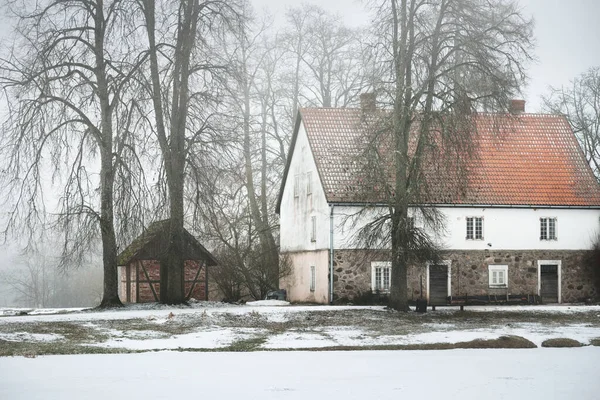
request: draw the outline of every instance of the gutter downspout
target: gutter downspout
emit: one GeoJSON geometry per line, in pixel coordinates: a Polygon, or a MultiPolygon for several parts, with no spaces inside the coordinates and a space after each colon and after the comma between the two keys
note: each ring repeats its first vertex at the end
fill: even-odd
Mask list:
{"type": "Polygon", "coordinates": [[[334,205],[330,203],[330,252],[329,256],[330,260],[330,268],[329,275],[330,277],[329,282],[330,286],[329,290],[330,292],[329,294],[330,304],[333,304],[334,298],[334,273],[333,275],[334,270],[333,266],[334,254],[334,246],[333,242],[334,236],[333,237],[334,227],[334,205]]]}

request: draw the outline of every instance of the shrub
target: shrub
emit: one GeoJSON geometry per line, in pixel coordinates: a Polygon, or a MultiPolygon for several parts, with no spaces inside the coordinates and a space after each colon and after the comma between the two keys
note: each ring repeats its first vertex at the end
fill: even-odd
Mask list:
{"type": "Polygon", "coordinates": [[[560,348],[575,347],[579,347],[583,346],[583,344],[576,340],[568,338],[552,338],[554,339],[549,339],[545,340],[542,344],[542,347],[560,348]]]}

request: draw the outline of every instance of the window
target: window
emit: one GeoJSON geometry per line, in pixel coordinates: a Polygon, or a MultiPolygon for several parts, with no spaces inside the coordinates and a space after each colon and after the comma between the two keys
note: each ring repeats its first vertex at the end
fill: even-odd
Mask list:
{"type": "Polygon", "coordinates": [[[311,172],[307,172],[306,175],[307,185],[306,183],[307,196],[312,194],[312,174],[311,172]]]}
{"type": "Polygon", "coordinates": [[[310,266],[310,291],[313,292],[315,291],[316,283],[316,267],[314,266],[310,266]]]}
{"type": "Polygon", "coordinates": [[[375,292],[389,292],[391,279],[391,262],[372,262],[372,290],[375,292]]]}
{"type": "Polygon", "coordinates": [[[556,218],[540,218],[540,240],[557,240],[556,229],[557,222],[556,218]]]}
{"type": "Polygon", "coordinates": [[[294,197],[299,197],[300,185],[300,175],[295,175],[294,186],[294,197]]]}
{"type": "Polygon", "coordinates": [[[483,240],[483,217],[467,217],[466,220],[467,224],[466,225],[466,240],[483,240]]]}
{"type": "Polygon", "coordinates": [[[508,285],[508,275],[507,277],[508,269],[508,265],[489,265],[489,287],[501,287],[506,288],[508,285]]]}
{"type": "Polygon", "coordinates": [[[312,216],[311,219],[311,232],[310,239],[311,237],[311,242],[316,242],[316,216],[312,216]]]}

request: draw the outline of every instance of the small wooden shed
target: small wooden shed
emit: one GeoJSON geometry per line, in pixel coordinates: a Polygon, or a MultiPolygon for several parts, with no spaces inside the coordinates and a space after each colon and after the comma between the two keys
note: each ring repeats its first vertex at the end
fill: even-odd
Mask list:
{"type": "MultiPolygon", "coordinates": [[[[169,220],[163,220],[151,224],[145,232],[137,238],[118,255],[119,274],[119,293],[121,301],[135,303],[160,301],[160,260],[164,258],[168,248],[169,238],[169,220]]],[[[185,299],[208,300],[208,291],[209,267],[217,266],[217,261],[209,251],[192,235],[184,228],[184,281],[185,299]]]]}

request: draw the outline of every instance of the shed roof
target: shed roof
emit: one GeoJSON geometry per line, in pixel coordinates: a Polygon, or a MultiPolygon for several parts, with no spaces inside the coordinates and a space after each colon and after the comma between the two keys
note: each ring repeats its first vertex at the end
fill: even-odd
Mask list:
{"type": "MultiPolygon", "coordinates": [[[[432,194],[427,202],[433,204],[462,205],[548,206],[568,207],[600,207],[600,187],[580,148],[575,136],[566,118],[559,115],[533,114],[506,115],[477,113],[472,116],[477,131],[473,138],[475,155],[469,160],[467,181],[461,191],[450,190],[453,183],[433,171],[429,174],[432,194]],[[499,124],[499,118],[504,120],[499,124]]],[[[328,203],[365,203],[365,198],[354,188],[362,182],[355,160],[361,153],[360,140],[365,134],[364,113],[360,108],[303,108],[299,112],[279,198],[278,211],[300,123],[304,125],[328,203]]]]}
{"type": "MultiPolygon", "coordinates": [[[[118,256],[118,265],[127,265],[134,261],[141,260],[159,260],[165,255],[168,248],[169,239],[168,236],[170,219],[153,222],[144,232],[129,244],[118,256]]],[[[200,260],[205,261],[207,266],[213,266],[219,264],[214,257],[199,241],[184,228],[184,259],[189,260],[200,260]]]]}

